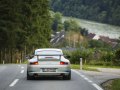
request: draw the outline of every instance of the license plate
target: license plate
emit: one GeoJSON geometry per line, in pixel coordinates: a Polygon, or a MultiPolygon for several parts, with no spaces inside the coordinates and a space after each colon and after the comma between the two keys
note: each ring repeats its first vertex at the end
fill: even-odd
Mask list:
{"type": "Polygon", "coordinates": [[[56,72],[56,69],[54,68],[45,68],[44,67],[43,72],[56,72]]]}

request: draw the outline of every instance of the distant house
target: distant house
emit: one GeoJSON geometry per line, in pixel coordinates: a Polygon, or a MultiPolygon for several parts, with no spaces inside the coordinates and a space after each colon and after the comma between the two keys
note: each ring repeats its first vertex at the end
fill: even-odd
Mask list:
{"type": "Polygon", "coordinates": [[[112,39],[106,36],[100,36],[93,33],[89,33],[87,37],[89,40],[100,40],[108,44],[112,47],[113,47],[113,48],[117,46],[118,42],[118,39],[112,39]]]}
{"type": "Polygon", "coordinates": [[[115,48],[118,43],[118,40],[116,39],[112,39],[108,37],[102,36],[100,36],[99,40],[100,40],[108,44],[114,48],[114,46],[115,48]]]}
{"type": "Polygon", "coordinates": [[[98,35],[96,35],[92,38],[95,40],[99,40],[100,38],[100,36],[98,35]]]}
{"type": "Polygon", "coordinates": [[[100,36],[99,40],[103,41],[104,42],[109,43],[110,42],[110,38],[109,37],[101,36],[100,36]]]}

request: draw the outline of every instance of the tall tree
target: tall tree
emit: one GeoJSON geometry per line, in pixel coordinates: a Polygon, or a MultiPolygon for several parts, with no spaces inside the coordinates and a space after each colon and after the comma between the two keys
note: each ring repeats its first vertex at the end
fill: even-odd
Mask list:
{"type": "MultiPolygon", "coordinates": [[[[47,47],[49,46],[49,42],[51,33],[51,21],[49,11],[49,0],[0,0],[0,15],[1,13],[0,22],[0,51],[5,55],[1,54],[0,57],[6,57],[7,59],[7,55],[8,55],[10,51],[11,53],[11,60],[13,59],[12,57],[16,55],[14,55],[13,56],[13,51],[15,53],[17,50],[21,52],[23,52],[26,47],[29,51],[32,51],[32,47],[36,48],[47,47]]],[[[22,53],[21,56],[23,56],[22,53]]]]}
{"type": "Polygon", "coordinates": [[[62,23],[62,14],[58,12],[56,12],[55,14],[54,12],[53,19],[52,30],[56,32],[57,31],[58,31],[63,28],[62,23]]]}
{"type": "Polygon", "coordinates": [[[111,24],[120,25],[120,1],[118,0],[51,0],[51,7],[53,11],[58,12],[58,11],[62,13],[63,15],[67,16],[71,16],[79,18],[92,20],[102,22],[111,24]]]}

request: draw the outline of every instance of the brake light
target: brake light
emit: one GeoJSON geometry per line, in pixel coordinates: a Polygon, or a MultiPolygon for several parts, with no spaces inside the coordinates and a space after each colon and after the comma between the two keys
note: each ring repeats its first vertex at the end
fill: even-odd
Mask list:
{"type": "Polygon", "coordinates": [[[30,65],[38,65],[38,61],[36,62],[30,62],[30,65]]]}
{"type": "Polygon", "coordinates": [[[60,65],[68,65],[68,62],[62,62],[61,60],[60,65]]]}

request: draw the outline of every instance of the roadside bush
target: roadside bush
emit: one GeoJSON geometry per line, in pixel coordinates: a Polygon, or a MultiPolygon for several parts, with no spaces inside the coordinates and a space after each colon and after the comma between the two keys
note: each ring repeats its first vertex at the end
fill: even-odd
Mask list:
{"type": "Polygon", "coordinates": [[[92,55],[92,52],[89,50],[76,50],[74,51],[64,51],[64,54],[70,56],[70,60],[72,64],[79,64],[80,62],[80,58],[83,58],[83,63],[86,63],[86,60],[88,63],[92,55]]]}
{"type": "Polygon", "coordinates": [[[111,66],[111,62],[106,62],[102,60],[91,60],[89,63],[89,65],[93,65],[100,66],[111,66]]]}
{"type": "Polygon", "coordinates": [[[105,48],[108,49],[106,48],[111,49],[111,46],[104,42],[99,40],[91,40],[87,43],[89,43],[89,47],[92,48],[105,48]]]}
{"type": "Polygon", "coordinates": [[[99,48],[104,46],[104,43],[102,41],[94,40],[90,40],[89,43],[89,47],[92,48],[99,48]]]}
{"type": "Polygon", "coordinates": [[[95,65],[100,65],[109,66],[113,65],[114,56],[114,52],[109,50],[110,51],[104,50],[99,50],[99,53],[96,55],[94,55],[94,59],[92,60],[91,60],[90,64],[95,65]],[[99,57],[99,58],[98,59],[98,57],[99,57]]]}
{"type": "Polygon", "coordinates": [[[90,65],[94,65],[105,66],[120,65],[120,61],[119,57],[120,53],[119,55],[119,50],[115,51],[117,52],[115,54],[114,51],[112,51],[108,50],[110,51],[98,50],[99,51],[96,56],[95,51],[97,50],[89,49],[77,49],[79,50],[71,51],[64,51],[64,54],[70,56],[70,58],[69,59],[72,64],[79,64],[80,63],[80,59],[82,56],[83,60],[83,64],[90,65]]]}
{"type": "Polygon", "coordinates": [[[79,64],[80,59],[81,55],[81,53],[78,49],[77,51],[72,51],[71,54],[71,58],[70,59],[71,63],[75,64],[79,64]]]}
{"type": "Polygon", "coordinates": [[[64,49],[63,54],[67,56],[71,56],[71,52],[67,50],[65,50],[64,49]]]}
{"type": "Polygon", "coordinates": [[[104,65],[104,61],[98,60],[91,60],[89,63],[89,65],[98,65],[99,66],[104,65]]]}
{"type": "Polygon", "coordinates": [[[112,61],[114,58],[114,54],[113,53],[109,51],[109,52],[102,53],[104,54],[102,56],[101,59],[102,60],[106,62],[112,62],[112,61]]]}
{"type": "Polygon", "coordinates": [[[113,61],[114,65],[120,66],[120,49],[118,49],[115,53],[115,57],[113,61]]]}

